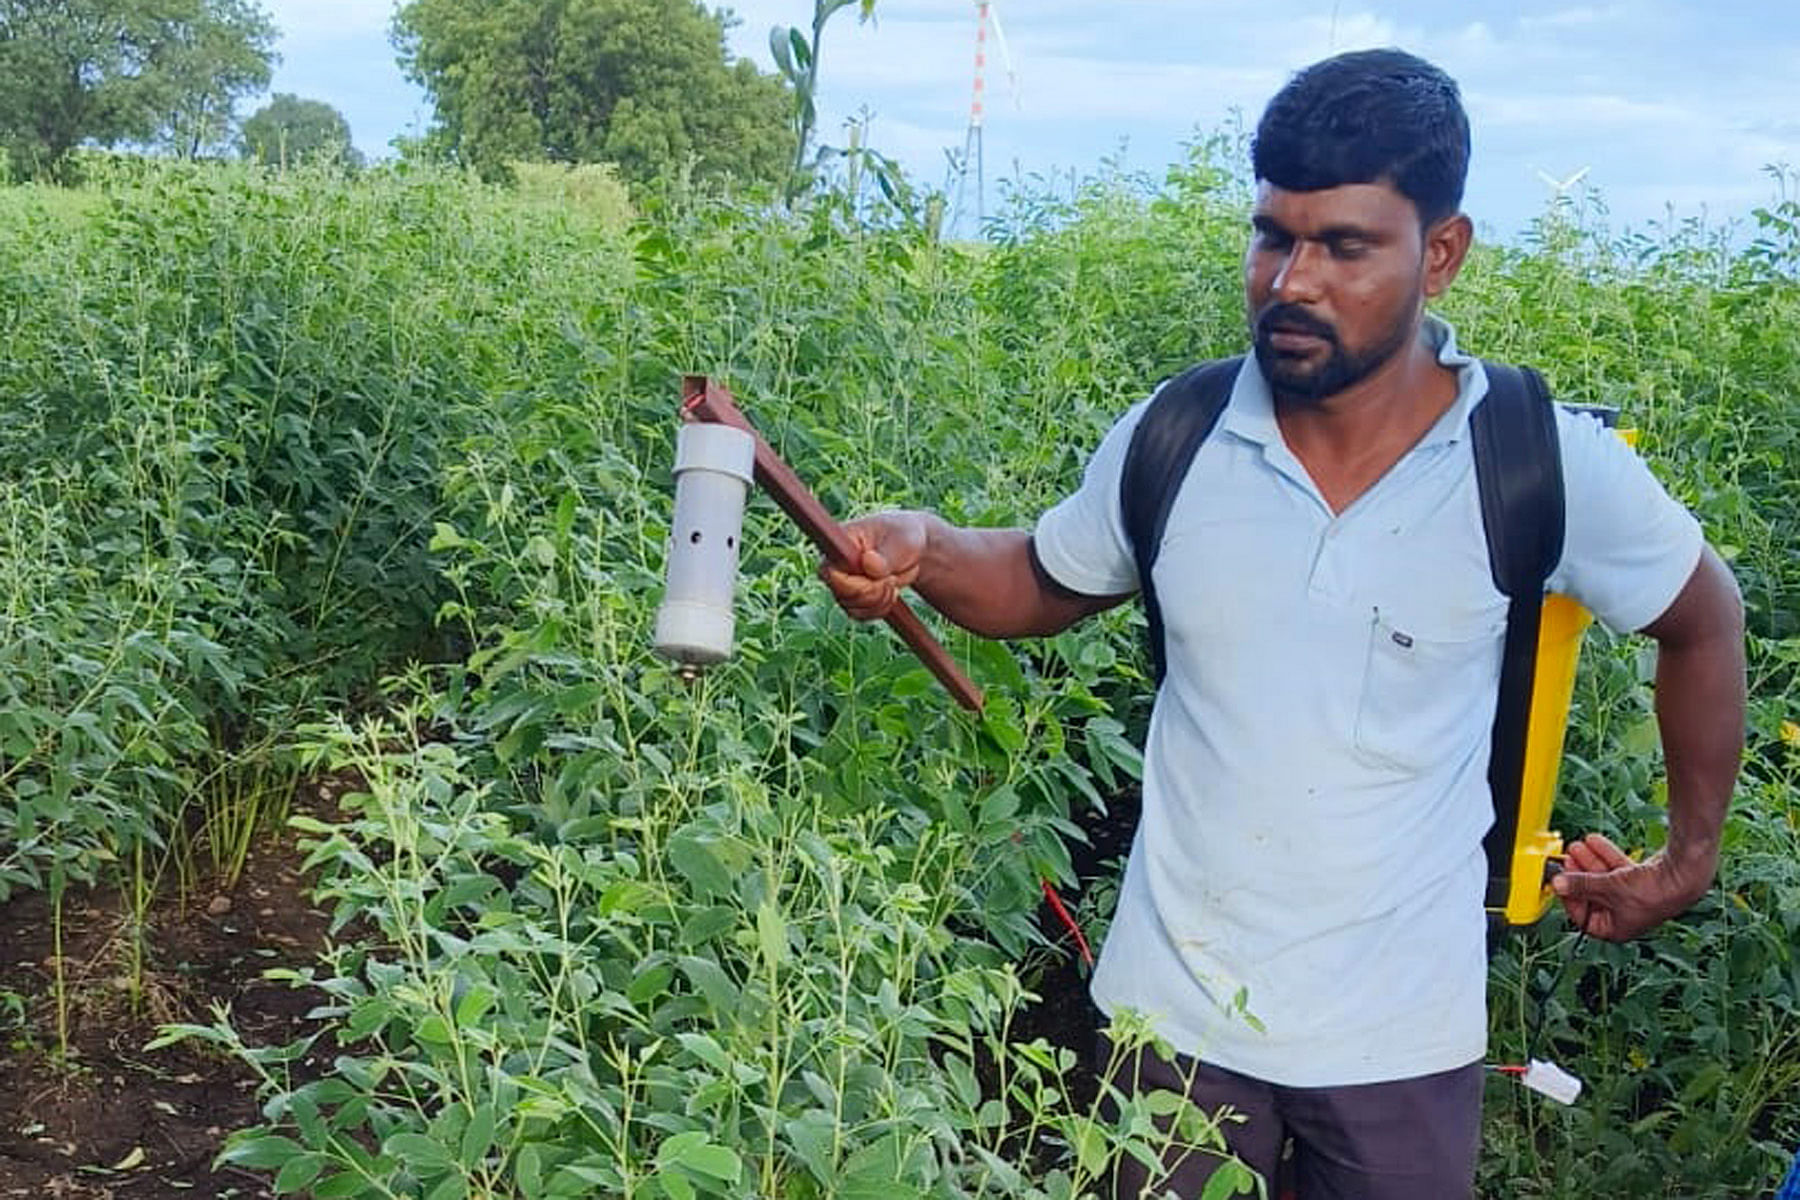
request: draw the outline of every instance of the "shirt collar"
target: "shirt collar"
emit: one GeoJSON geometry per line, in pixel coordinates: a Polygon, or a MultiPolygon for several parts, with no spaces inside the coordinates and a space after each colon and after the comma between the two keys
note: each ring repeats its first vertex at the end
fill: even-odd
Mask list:
{"type": "MultiPolygon", "coordinates": [[[[1459,390],[1450,406],[1419,441],[1418,447],[1453,443],[1467,436],[1470,415],[1476,403],[1486,394],[1488,383],[1482,362],[1459,349],[1453,327],[1440,317],[1427,313],[1422,323],[1424,334],[1436,352],[1439,363],[1456,370],[1459,390]]],[[[1221,428],[1255,444],[1266,446],[1281,442],[1269,386],[1253,354],[1247,354],[1221,421],[1221,428]]]]}

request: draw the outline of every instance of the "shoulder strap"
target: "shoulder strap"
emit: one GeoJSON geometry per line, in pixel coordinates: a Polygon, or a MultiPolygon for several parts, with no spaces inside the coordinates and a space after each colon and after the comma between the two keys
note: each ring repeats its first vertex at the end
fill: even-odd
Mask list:
{"type": "Polygon", "coordinates": [[[1506,903],[1519,809],[1541,612],[1546,581],[1562,556],[1565,522],[1564,499],[1555,411],[1542,378],[1533,370],[1484,361],[1490,389],[1471,414],[1471,439],[1491,571],[1497,588],[1509,598],[1498,701],[1492,734],[1488,776],[1496,820],[1484,841],[1489,867],[1489,906],[1506,903]]]}
{"type": "Polygon", "coordinates": [[[1211,432],[1228,402],[1243,356],[1199,364],[1164,384],[1156,393],[1132,435],[1121,476],[1120,504],[1123,523],[1134,553],[1148,627],[1148,639],[1158,688],[1165,676],[1167,665],[1160,608],[1153,582],[1153,570],[1174,498],[1200,445],[1211,432]]]}

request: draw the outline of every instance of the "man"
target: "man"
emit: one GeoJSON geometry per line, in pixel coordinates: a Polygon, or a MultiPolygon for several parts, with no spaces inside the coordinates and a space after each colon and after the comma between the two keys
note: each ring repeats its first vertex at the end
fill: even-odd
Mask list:
{"type": "MultiPolygon", "coordinates": [[[[1268,105],[1254,140],[1255,200],[1243,275],[1253,352],[1177,494],[1155,569],[1169,660],[1147,736],[1143,815],[1091,992],[1103,1011],[1139,1010],[1184,1058],[1172,1069],[1146,1056],[1119,1078],[1187,1090],[1206,1111],[1228,1104],[1249,1119],[1226,1130],[1233,1151],[1267,1176],[1290,1138],[1300,1196],[1442,1200],[1471,1194],[1478,1144],[1486,1026],[1482,835],[1493,820],[1486,771],[1507,602],[1492,582],[1469,443],[1469,411],[1486,391],[1486,373],[1424,305],[1451,285],[1471,244],[1472,224],[1459,210],[1470,140],[1456,85],[1434,66],[1396,50],[1343,54],[1300,72],[1268,105]]],[[[1559,416],[1567,519],[1564,554],[1549,587],[1580,600],[1615,630],[1642,630],[1658,643],[1657,712],[1668,767],[1670,824],[1666,849],[1638,864],[1597,834],[1571,843],[1556,887],[1571,918],[1595,937],[1623,941],[1684,910],[1709,887],[1741,747],[1745,689],[1741,605],[1731,573],[1635,456],[1592,419],[1559,416]]],[[[861,572],[824,574],[853,616],[878,617],[909,586],[955,623],[992,638],[1051,634],[1125,599],[1140,584],[1120,515],[1118,475],[1142,403],[1116,424],[1088,465],[1081,488],[1041,517],[1035,531],[958,529],[927,513],[889,513],[854,523],[861,572]]],[[[1196,1196],[1215,1163],[1192,1155],[1165,1186],[1196,1196]]],[[[1116,1183],[1119,1196],[1137,1196],[1145,1176],[1129,1163],[1116,1183]]]]}

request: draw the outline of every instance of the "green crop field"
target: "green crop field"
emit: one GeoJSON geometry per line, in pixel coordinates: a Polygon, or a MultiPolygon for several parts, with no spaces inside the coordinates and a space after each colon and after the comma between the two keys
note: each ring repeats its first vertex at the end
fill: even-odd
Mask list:
{"type": "MultiPolygon", "coordinates": [[[[736,659],[686,686],[648,647],[662,576],[679,376],[717,376],[834,512],[926,505],[964,523],[1023,524],[1066,491],[1112,418],[1181,365],[1240,348],[1244,186],[1203,147],[1165,178],[1017,187],[987,246],[948,247],[892,208],[825,195],[794,215],[766,199],[673,191],[628,204],[611,178],[530,176],[514,191],[420,170],[270,175],[218,167],[150,166],[101,176],[84,194],[0,193],[0,899],[114,885],[141,899],[207,871],[233,871],[302,776],[351,780],[339,811],[299,817],[337,936],[322,961],[292,975],[324,993],[312,1036],[331,1068],[321,1079],[289,1074],[306,1046],[251,1046],[225,1015],[188,1014],[168,1032],[252,1062],[265,1084],[265,1124],[231,1140],[228,1161],[274,1173],[277,1191],[326,1197],[1070,1197],[1093,1193],[1111,1155],[1156,1148],[1144,1106],[1104,1115],[1084,1097],[1074,1050],[1017,1036],[1034,993],[1067,953],[1039,933],[1040,879],[1072,889],[1070,841],[1085,814],[1131,787],[1150,689],[1132,608],[1045,642],[998,645],[944,632],[990,700],[979,719],[960,712],[890,634],[843,618],[814,577],[814,554],[765,496],[754,498],[744,536],[736,659]]],[[[1769,1193],[1800,1137],[1800,210],[1789,201],[1724,237],[1695,226],[1614,238],[1552,213],[1524,248],[1481,248],[1443,309],[1479,353],[1538,364],[1563,398],[1620,406],[1660,477],[1699,515],[1741,580],[1751,624],[1751,741],[1717,886],[1693,912],[1639,944],[1580,948],[1558,915],[1496,954],[1491,983],[1493,1056],[1517,1059],[1547,988],[1544,1043],[1588,1090],[1562,1109],[1495,1077],[1488,1096],[1482,1191],[1490,1197],[1742,1197],[1769,1193]]],[[[1576,696],[1557,822],[1653,850],[1664,821],[1644,645],[1591,635],[1576,696]]],[[[1083,890],[1076,914],[1097,935],[1108,916],[1106,886],[1083,890]]],[[[1178,1133],[1205,1144],[1206,1121],[1189,1112],[1178,1133]]]]}

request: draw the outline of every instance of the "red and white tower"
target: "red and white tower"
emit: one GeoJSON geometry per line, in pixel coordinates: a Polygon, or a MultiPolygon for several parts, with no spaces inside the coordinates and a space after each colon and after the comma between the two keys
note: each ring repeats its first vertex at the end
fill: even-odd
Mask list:
{"type": "Polygon", "coordinates": [[[977,19],[970,112],[952,216],[952,228],[963,211],[972,170],[974,177],[974,210],[978,232],[985,221],[985,175],[983,153],[983,134],[985,114],[985,79],[987,44],[990,27],[1004,64],[1016,103],[1017,99],[1016,81],[997,10],[991,0],[976,0],[977,19]]]}

